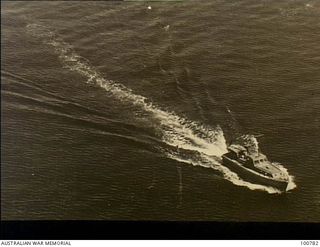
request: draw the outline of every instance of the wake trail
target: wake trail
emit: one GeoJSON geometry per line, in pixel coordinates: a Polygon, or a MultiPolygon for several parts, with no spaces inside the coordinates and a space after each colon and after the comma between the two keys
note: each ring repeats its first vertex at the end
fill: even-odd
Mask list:
{"type": "Polygon", "coordinates": [[[281,192],[273,188],[254,184],[241,180],[237,175],[221,164],[221,155],[227,152],[227,146],[222,129],[218,126],[213,128],[178,116],[173,112],[166,111],[161,109],[152,103],[146,97],[133,93],[130,89],[119,83],[104,78],[94,67],[90,65],[89,61],[77,54],[71,45],[65,42],[54,32],[44,26],[36,24],[28,24],[27,31],[33,35],[41,39],[42,42],[53,47],[56,54],[58,55],[63,66],[68,69],[76,72],[88,78],[86,82],[97,85],[110,93],[121,102],[127,102],[141,108],[145,111],[151,113],[153,117],[159,121],[159,128],[162,133],[162,141],[168,145],[177,148],[185,150],[190,150],[195,153],[194,157],[183,158],[178,152],[166,152],[167,156],[177,161],[214,169],[220,172],[224,178],[236,185],[244,186],[252,190],[263,190],[269,193],[279,193],[281,192]]]}

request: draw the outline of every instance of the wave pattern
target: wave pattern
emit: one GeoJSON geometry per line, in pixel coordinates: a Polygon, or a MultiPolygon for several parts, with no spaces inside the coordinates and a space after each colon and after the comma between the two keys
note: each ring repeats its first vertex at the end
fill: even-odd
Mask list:
{"type": "Polygon", "coordinates": [[[37,37],[41,38],[41,41],[48,45],[52,46],[59,57],[64,67],[76,72],[86,77],[87,79],[86,83],[94,84],[104,89],[120,101],[130,103],[141,108],[145,111],[151,113],[153,117],[159,121],[159,127],[161,131],[163,142],[179,150],[190,150],[195,154],[185,158],[177,151],[166,151],[167,156],[177,161],[208,168],[212,168],[220,172],[224,178],[236,185],[240,186],[244,186],[252,190],[262,190],[271,193],[279,193],[281,192],[273,188],[247,182],[240,179],[236,173],[232,172],[221,164],[221,155],[227,152],[227,146],[222,129],[218,125],[214,128],[203,125],[178,116],[174,112],[164,111],[152,103],[146,97],[133,93],[130,89],[119,83],[104,78],[87,60],[76,53],[71,45],[62,40],[56,33],[44,26],[37,24],[29,24],[27,27],[28,32],[37,37]]]}

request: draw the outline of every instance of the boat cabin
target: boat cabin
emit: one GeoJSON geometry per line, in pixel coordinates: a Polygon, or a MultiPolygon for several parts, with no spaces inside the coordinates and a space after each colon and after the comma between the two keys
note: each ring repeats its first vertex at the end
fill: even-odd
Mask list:
{"type": "Polygon", "coordinates": [[[250,156],[251,160],[252,158],[252,163],[255,165],[260,165],[258,164],[266,163],[268,161],[265,155],[264,155],[260,153],[259,154],[250,156]]]}
{"type": "Polygon", "coordinates": [[[246,148],[240,145],[232,145],[228,147],[229,154],[228,152],[228,157],[232,159],[236,160],[242,164],[246,167],[254,170],[267,176],[272,176],[271,172],[269,169],[268,161],[265,155],[259,152],[256,152],[252,153],[248,152],[246,148]]]}

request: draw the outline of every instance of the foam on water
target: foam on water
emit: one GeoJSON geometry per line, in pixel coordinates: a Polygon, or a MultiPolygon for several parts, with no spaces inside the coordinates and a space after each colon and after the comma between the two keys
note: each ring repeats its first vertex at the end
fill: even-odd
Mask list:
{"type": "Polygon", "coordinates": [[[227,146],[222,129],[218,125],[214,128],[200,124],[178,116],[173,112],[165,111],[148,101],[146,97],[134,93],[122,84],[103,78],[95,68],[84,58],[75,53],[71,45],[65,42],[54,32],[44,26],[36,24],[29,24],[26,29],[33,35],[40,38],[44,43],[52,46],[59,57],[64,67],[79,73],[87,78],[86,83],[91,83],[99,86],[107,91],[120,101],[125,101],[135,105],[152,114],[152,116],[160,122],[159,127],[163,134],[163,141],[170,146],[177,147],[184,150],[193,150],[197,155],[193,158],[183,158],[177,153],[173,153],[167,152],[167,156],[178,161],[190,164],[214,169],[220,172],[224,178],[236,185],[243,186],[253,190],[262,190],[271,193],[279,193],[281,192],[273,188],[246,182],[240,179],[236,173],[232,172],[227,168],[222,165],[219,157],[223,154],[227,152],[227,146]]]}

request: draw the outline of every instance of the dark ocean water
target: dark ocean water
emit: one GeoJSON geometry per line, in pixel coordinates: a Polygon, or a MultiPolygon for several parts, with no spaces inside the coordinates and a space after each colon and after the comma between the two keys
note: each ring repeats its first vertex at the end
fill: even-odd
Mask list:
{"type": "Polygon", "coordinates": [[[310,0],[300,1],[232,1],[162,2],[1,2],[1,109],[2,151],[1,160],[1,219],[23,219],[186,220],[240,221],[291,221],[320,222],[320,165],[319,161],[320,139],[320,2],[310,0]],[[230,141],[240,134],[265,134],[258,140],[260,148],[273,161],[282,163],[294,180],[290,191],[279,194],[276,190],[239,180],[236,175],[221,165],[220,158],[230,141]]]}

